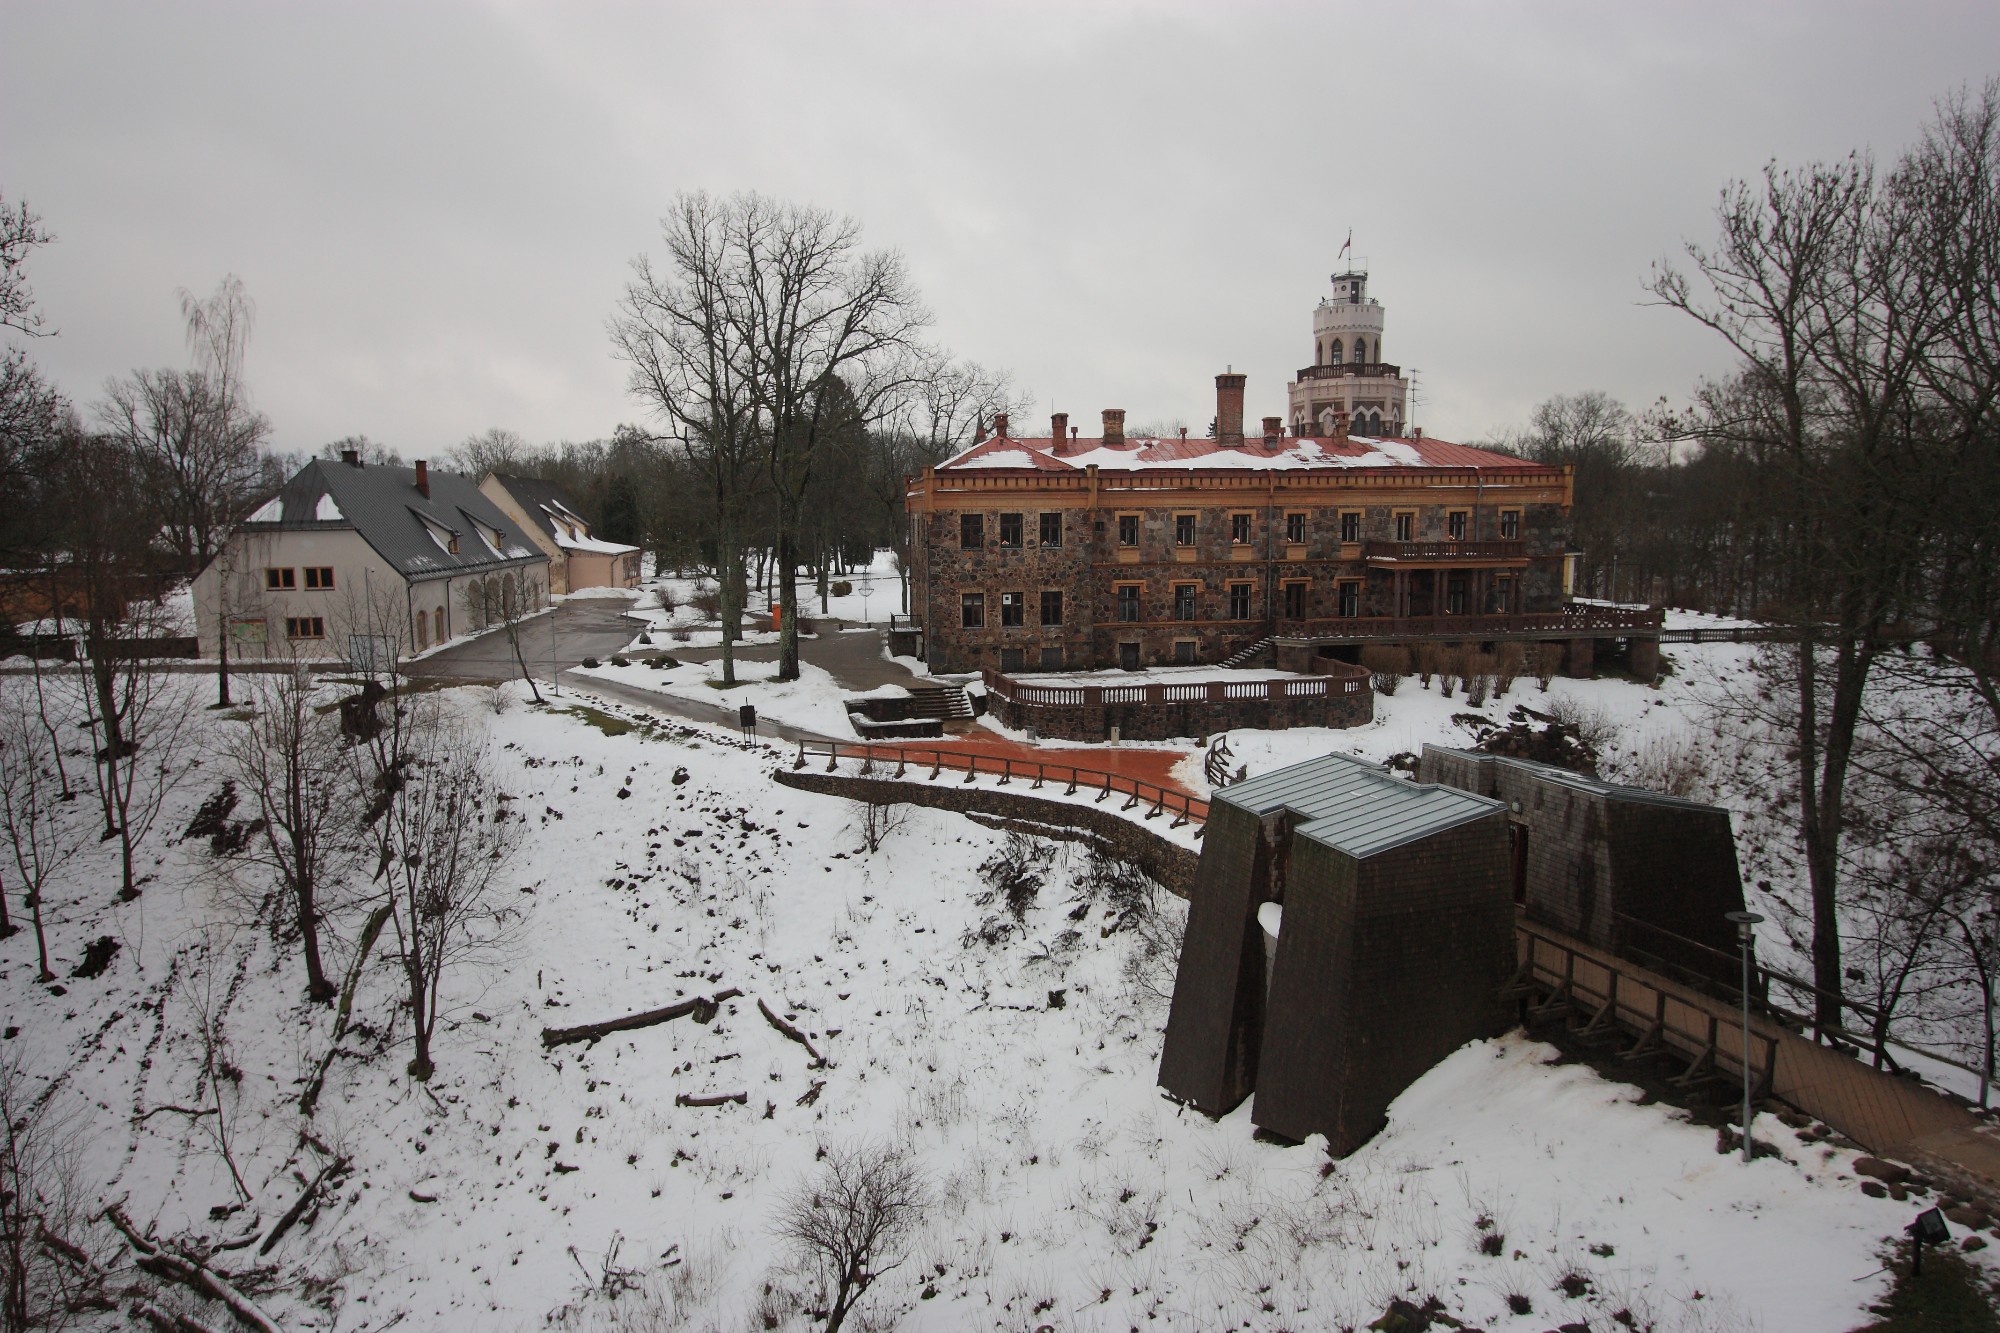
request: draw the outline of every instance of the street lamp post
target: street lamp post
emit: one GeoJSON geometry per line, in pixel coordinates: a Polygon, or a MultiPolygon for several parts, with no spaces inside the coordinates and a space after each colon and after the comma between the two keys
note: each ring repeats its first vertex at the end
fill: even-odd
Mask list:
{"type": "Polygon", "coordinates": [[[1740,1050],[1743,1086],[1742,1120],[1743,1160],[1747,1165],[1752,1159],[1752,1081],[1750,1059],[1750,1000],[1751,954],[1754,938],[1754,928],[1764,920],[1761,915],[1746,911],[1733,911],[1726,914],[1726,919],[1737,925],[1742,963],[1741,1001],[1742,1005],[1742,1044],[1740,1050]]]}

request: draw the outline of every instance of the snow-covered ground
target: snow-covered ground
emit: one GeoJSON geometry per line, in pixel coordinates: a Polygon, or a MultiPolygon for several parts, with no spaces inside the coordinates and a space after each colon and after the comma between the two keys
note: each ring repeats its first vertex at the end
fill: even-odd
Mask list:
{"type": "MultiPolygon", "coordinates": [[[[1782,1156],[1746,1166],[1677,1114],[1517,1036],[1460,1050],[1398,1099],[1385,1132],[1348,1159],[1256,1141],[1244,1110],[1215,1123],[1163,1100],[1154,1085],[1165,1004],[1127,972],[1144,952],[1079,886],[1080,857],[1056,861],[1012,940],[983,943],[980,866],[1006,845],[1004,836],[948,813],[916,809],[869,854],[853,803],[774,786],[782,752],[693,727],[620,729],[613,708],[490,711],[491,690],[444,695],[478,729],[529,836],[501,885],[521,917],[508,949],[449,977],[430,1088],[412,1086],[389,946],[364,975],[349,1044],[312,1122],[295,1111],[300,1076],[324,1048],[330,1015],[304,1003],[301,970],[199,839],[150,845],[143,897],[117,904],[114,844],[90,844],[49,897],[61,997],[34,983],[30,936],[8,942],[0,982],[8,1051],[84,1138],[77,1169],[91,1198],[119,1200],[140,1224],[217,1239],[268,1229],[327,1155],[350,1156],[353,1174],[266,1262],[316,1283],[263,1298],[289,1329],[527,1330],[567,1306],[563,1327],[804,1328],[790,1256],[772,1230],[780,1200],[814,1173],[821,1145],[906,1144],[931,1193],[910,1257],[875,1286],[873,1326],[919,1330],[1364,1327],[1393,1298],[1435,1297],[1473,1326],[1533,1333],[1571,1321],[1609,1330],[1622,1309],[1642,1328],[1821,1332],[1854,1326],[1886,1288],[1878,1254],[1913,1210],[1857,1191],[1848,1154],[1760,1124],[1782,1156]],[[232,1079],[222,1101],[250,1203],[241,1208],[202,1122],[154,1110],[201,1099],[196,1013],[219,1010],[232,1079]],[[707,1026],[688,1019],[545,1050],[539,1034],[725,989],[742,989],[707,1026]],[[801,1027],[831,1063],[822,1070],[760,1017],[758,1000],[801,1027]],[[103,977],[70,978],[85,943],[107,935],[122,946],[103,977]],[[641,1284],[614,1302],[587,1295],[609,1266],[641,1284]],[[684,1107],[676,1096],[740,1093],[744,1104],[684,1107]]],[[[1408,682],[1367,747],[1402,750],[1461,705],[1408,682]]],[[[1652,699],[1683,687],[1678,674],[1659,692],[1619,682],[1560,682],[1638,730],[1669,726],[1652,699]]],[[[212,755],[170,792],[162,830],[179,831],[222,778],[212,755]]],[[[1306,737],[1273,736],[1254,769],[1306,737]]],[[[202,711],[195,723],[211,736],[238,722],[202,711]]],[[[353,910],[328,923],[337,941],[353,939],[353,910]]]]}
{"type": "MultiPolygon", "coordinates": [[[[1554,707],[1567,718],[1580,718],[1602,738],[1602,772],[1614,780],[1633,780],[1663,749],[1686,747],[1713,752],[1720,746],[1710,712],[1721,691],[1746,681],[1756,645],[1716,644],[1672,645],[1662,653],[1671,668],[1653,687],[1611,677],[1579,680],[1556,676],[1544,692],[1531,675],[1515,680],[1509,692],[1474,708],[1462,687],[1447,698],[1436,680],[1426,689],[1416,675],[1404,679],[1393,696],[1375,695],[1373,721],[1351,729],[1301,728],[1284,731],[1233,730],[1226,735],[1236,764],[1247,764],[1250,776],[1334,750],[1383,762],[1398,754],[1420,752],[1424,743],[1464,746],[1474,743],[1479,726],[1505,726],[1516,706],[1547,714],[1554,707]]],[[[1207,791],[1197,754],[1177,768],[1175,775],[1196,791],[1207,791]]]]}
{"type": "Polygon", "coordinates": [[[735,663],[736,686],[720,689],[721,665],[719,661],[692,662],[657,669],[638,659],[623,667],[606,662],[597,667],[575,668],[575,675],[612,681],[664,695],[734,709],[746,703],[756,707],[760,720],[773,721],[835,739],[855,737],[843,701],[851,695],[823,668],[802,660],[797,681],[777,682],[777,662],[740,660],[735,663]]]}

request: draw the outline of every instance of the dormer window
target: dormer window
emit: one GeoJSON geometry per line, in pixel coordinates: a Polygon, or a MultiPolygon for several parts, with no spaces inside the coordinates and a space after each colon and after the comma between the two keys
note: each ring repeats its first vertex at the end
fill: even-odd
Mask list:
{"type": "Polygon", "coordinates": [[[455,555],[460,554],[460,546],[459,539],[456,533],[452,533],[448,535],[446,548],[448,553],[455,555]]]}

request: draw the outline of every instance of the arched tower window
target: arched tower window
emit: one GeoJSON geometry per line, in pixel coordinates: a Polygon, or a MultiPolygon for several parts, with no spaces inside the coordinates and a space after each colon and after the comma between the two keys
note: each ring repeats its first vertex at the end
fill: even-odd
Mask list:
{"type": "Polygon", "coordinates": [[[1356,364],[1364,364],[1367,360],[1365,339],[1357,338],[1354,345],[1354,360],[1356,364]]]}
{"type": "Polygon", "coordinates": [[[1323,343],[1316,343],[1316,365],[1325,364],[1325,348],[1323,343]]]}
{"type": "Polygon", "coordinates": [[[1325,364],[1334,365],[1341,365],[1343,360],[1343,345],[1341,340],[1337,338],[1331,342],[1329,349],[1329,357],[1325,364]]]}

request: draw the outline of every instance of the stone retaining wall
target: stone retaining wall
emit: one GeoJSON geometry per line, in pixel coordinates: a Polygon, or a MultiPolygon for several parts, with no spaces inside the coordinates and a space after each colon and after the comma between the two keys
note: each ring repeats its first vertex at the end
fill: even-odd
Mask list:
{"type": "Polygon", "coordinates": [[[1067,827],[1088,833],[1113,854],[1133,864],[1180,898],[1189,897],[1200,853],[1181,846],[1128,818],[1099,808],[955,782],[917,782],[780,769],[773,776],[781,785],[876,804],[917,804],[969,814],[978,813],[1011,821],[1067,827]]]}

